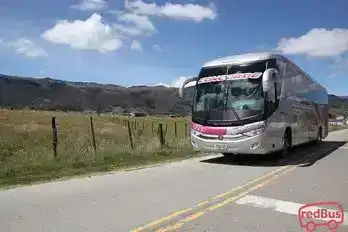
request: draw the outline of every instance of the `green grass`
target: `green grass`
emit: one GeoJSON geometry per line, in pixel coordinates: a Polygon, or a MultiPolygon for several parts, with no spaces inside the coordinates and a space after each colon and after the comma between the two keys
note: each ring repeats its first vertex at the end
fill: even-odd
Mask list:
{"type": "Polygon", "coordinates": [[[340,130],[344,129],[348,129],[348,125],[329,125],[329,132],[340,130]]]}
{"type": "Polygon", "coordinates": [[[188,134],[186,130],[189,122],[187,118],[131,118],[102,115],[103,116],[93,116],[94,127],[97,151],[94,153],[89,116],[85,115],[21,110],[16,111],[6,110],[0,110],[0,186],[5,186],[30,183],[46,180],[51,180],[67,176],[84,175],[93,172],[101,172],[185,158],[193,156],[197,153],[192,150],[188,134]],[[57,158],[53,154],[51,120],[52,116],[56,117],[58,132],[57,158]],[[159,123],[162,123],[165,136],[165,147],[161,146],[159,137],[157,133],[159,123]],[[134,149],[131,149],[126,119],[130,121],[134,149]],[[177,126],[177,132],[175,136],[175,122],[177,126]]]}

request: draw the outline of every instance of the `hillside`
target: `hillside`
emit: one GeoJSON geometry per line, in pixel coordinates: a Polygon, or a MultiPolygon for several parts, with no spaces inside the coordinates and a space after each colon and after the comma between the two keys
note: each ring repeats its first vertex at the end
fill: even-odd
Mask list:
{"type": "MultiPolygon", "coordinates": [[[[106,112],[115,111],[121,113],[136,111],[146,112],[150,114],[186,114],[191,110],[190,101],[192,94],[192,87],[187,93],[185,99],[179,98],[177,89],[163,86],[142,86],[124,87],[116,85],[105,85],[94,83],[72,82],[62,81],[49,78],[39,79],[0,75],[0,106],[4,107],[19,108],[28,107],[33,109],[56,110],[79,111],[93,111],[106,112]]],[[[334,114],[339,114],[348,115],[348,98],[329,95],[330,112],[334,114]]]]}
{"type": "Polygon", "coordinates": [[[190,101],[179,98],[177,89],[163,86],[142,86],[124,87],[116,85],[103,85],[95,83],[67,82],[48,78],[40,79],[15,77],[2,75],[0,78],[0,105],[7,107],[18,108],[27,107],[35,109],[81,111],[91,111],[108,112],[112,111],[125,112],[140,111],[155,114],[167,113],[172,114],[181,114],[190,111],[190,101]]]}
{"type": "Polygon", "coordinates": [[[338,96],[330,94],[329,95],[329,101],[330,113],[331,113],[335,115],[342,115],[346,117],[348,117],[348,97],[346,96],[338,96]]]}

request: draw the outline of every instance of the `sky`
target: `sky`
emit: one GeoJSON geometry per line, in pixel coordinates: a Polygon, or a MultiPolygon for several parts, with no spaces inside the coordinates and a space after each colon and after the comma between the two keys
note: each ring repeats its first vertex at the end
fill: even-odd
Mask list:
{"type": "Polygon", "coordinates": [[[213,0],[64,0],[57,1],[39,0],[0,0],[0,73],[11,75],[37,77],[49,77],[62,80],[95,82],[105,84],[115,84],[124,86],[165,84],[173,86],[177,86],[183,78],[197,75],[202,65],[207,61],[230,55],[253,52],[280,51],[320,83],[326,87],[329,93],[348,96],[348,0],[327,0],[261,1],[213,0]]]}

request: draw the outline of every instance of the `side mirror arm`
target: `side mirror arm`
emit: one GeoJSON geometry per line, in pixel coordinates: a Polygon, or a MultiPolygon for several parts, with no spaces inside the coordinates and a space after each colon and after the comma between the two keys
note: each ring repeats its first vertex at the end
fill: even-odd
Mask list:
{"type": "Polygon", "coordinates": [[[195,81],[199,78],[197,77],[192,77],[190,78],[189,78],[185,80],[180,84],[179,89],[179,97],[181,97],[182,99],[183,95],[183,91],[185,87],[185,85],[186,85],[191,82],[195,81]]]}
{"type": "Polygon", "coordinates": [[[272,69],[267,69],[263,74],[262,78],[263,88],[264,92],[268,92],[271,84],[272,84],[276,81],[273,77],[275,76],[273,75],[278,73],[276,69],[270,68],[272,69]]]}

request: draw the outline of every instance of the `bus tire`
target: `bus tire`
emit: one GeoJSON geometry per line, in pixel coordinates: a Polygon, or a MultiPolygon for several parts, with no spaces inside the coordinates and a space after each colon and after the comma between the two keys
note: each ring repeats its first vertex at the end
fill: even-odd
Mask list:
{"type": "Polygon", "coordinates": [[[280,152],[280,156],[281,158],[285,158],[290,155],[291,149],[291,141],[292,143],[291,136],[291,131],[288,127],[285,131],[283,141],[284,139],[282,148],[280,152]]]}
{"type": "Polygon", "coordinates": [[[320,144],[322,141],[322,129],[321,125],[318,129],[317,133],[316,142],[316,143],[320,144]]]}

